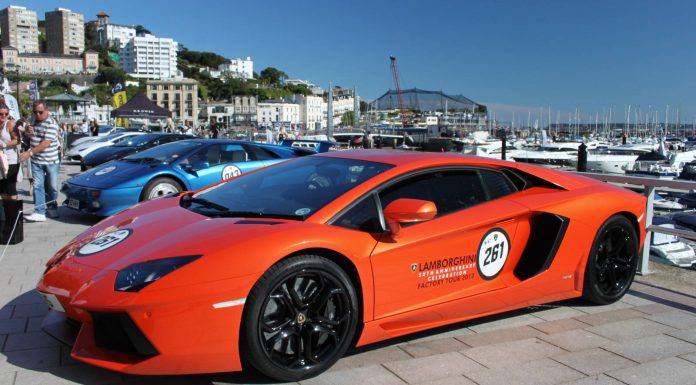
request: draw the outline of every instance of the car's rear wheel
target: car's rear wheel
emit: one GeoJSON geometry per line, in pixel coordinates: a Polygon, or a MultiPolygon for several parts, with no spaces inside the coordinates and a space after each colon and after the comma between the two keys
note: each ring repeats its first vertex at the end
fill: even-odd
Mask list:
{"type": "Polygon", "coordinates": [[[163,196],[172,194],[176,194],[183,191],[183,187],[175,180],[171,178],[167,177],[160,177],[152,180],[146,185],[141,196],[141,200],[148,200],[158,198],[163,196]]]}
{"type": "Polygon", "coordinates": [[[583,298],[598,304],[608,304],[619,300],[628,290],[633,280],[636,271],[639,254],[638,239],[635,228],[625,216],[615,215],[607,220],[600,228],[595,237],[585,272],[583,292],[583,298]]]}
{"type": "Polygon", "coordinates": [[[315,255],[300,255],[283,260],[272,266],[256,283],[247,299],[241,333],[242,345],[249,353],[246,358],[254,367],[267,376],[282,381],[294,381],[314,376],[326,370],[342,356],[352,343],[358,320],[358,307],[355,289],[345,272],[331,260],[315,255]]]}

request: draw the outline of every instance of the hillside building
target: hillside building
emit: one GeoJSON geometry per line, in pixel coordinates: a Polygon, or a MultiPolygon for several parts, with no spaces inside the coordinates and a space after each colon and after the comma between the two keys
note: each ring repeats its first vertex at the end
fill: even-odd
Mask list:
{"type": "Polygon", "coordinates": [[[39,53],[39,32],[36,12],[25,7],[11,5],[0,11],[0,28],[2,32],[1,43],[2,47],[14,47],[20,54],[29,53],[39,53]]]}
{"type": "Polygon", "coordinates": [[[135,36],[122,47],[119,52],[121,68],[130,75],[137,78],[154,79],[167,79],[177,77],[178,72],[177,65],[177,53],[178,43],[170,38],[160,38],[150,34],[146,34],[143,36],[135,36]]]}
{"type": "Polygon", "coordinates": [[[174,79],[147,80],[146,95],[154,102],[158,105],[171,111],[173,120],[182,122],[188,120],[198,122],[198,83],[196,80],[184,78],[174,79]]]}
{"type": "Polygon", "coordinates": [[[84,24],[84,16],[68,9],[58,8],[56,10],[45,13],[46,45],[46,52],[50,54],[73,55],[79,55],[83,53],[85,47],[84,24]]]}

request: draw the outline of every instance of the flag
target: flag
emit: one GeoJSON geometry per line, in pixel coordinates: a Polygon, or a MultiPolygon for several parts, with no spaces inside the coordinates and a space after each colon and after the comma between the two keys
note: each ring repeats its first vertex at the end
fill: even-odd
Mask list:
{"type": "MultiPolygon", "coordinates": [[[[122,81],[120,81],[113,86],[111,90],[112,98],[112,107],[115,109],[125,104],[127,101],[126,91],[122,81]]],[[[117,126],[121,126],[128,127],[128,123],[127,119],[118,118],[116,124],[117,126]]]]}
{"type": "Polygon", "coordinates": [[[32,80],[29,84],[29,93],[30,99],[32,103],[40,99],[38,87],[37,82],[36,80],[32,80]]]}

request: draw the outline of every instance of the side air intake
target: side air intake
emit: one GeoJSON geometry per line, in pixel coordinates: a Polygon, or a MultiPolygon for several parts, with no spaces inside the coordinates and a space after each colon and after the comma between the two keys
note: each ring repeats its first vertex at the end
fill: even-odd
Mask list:
{"type": "Polygon", "coordinates": [[[545,213],[541,213],[532,217],[531,222],[531,232],[528,242],[514,271],[515,276],[522,281],[533,277],[547,270],[551,264],[564,237],[570,219],[561,216],[545,213]]]}

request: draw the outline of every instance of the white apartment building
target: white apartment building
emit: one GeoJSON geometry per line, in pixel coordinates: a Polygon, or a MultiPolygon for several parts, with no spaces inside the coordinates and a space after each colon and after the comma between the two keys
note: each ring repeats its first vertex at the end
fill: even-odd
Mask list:
{"type": "Polygon", "coordinates": [[[98,41],[100,45],[113,46],[117,47],[120,49],[124,47],[130,40],[136,36],[136,30],[134,26],[121,25],[109,23],[109,15],[102,11],[97,14],[97,27],[98,41]]]}
{"type": "Polygon", "coordinates": [[[326,127],[327,123],[326,116],[327,104],[321,96],[312,96],[296,95],[295,100],[299,107],[299,119],[301,128],[309,130],[319,130],[326,127]]]}
{"type": "Polygon", "coordinates": [[[257,122],[259,126],[268,127],[281,125],[286,126],[291,126],[296,127],[300,122],[299,116],[300,112],[299,105],[294,103],[289,103],[282,101],[268,101],[266,102],[259,102],[257,108],[257,122]]]}
{"type": "Polygon", "coordinates": [[[333,97],[333,115],[334,127],[335,127],[341,124],[341,118],[346,112],[353,111],[355,107],[354,102],[354,95],[353,90],[349,89],[335,89],[333,97]]]}
{"type": "Polygon", "coordinates": [[[238,58],[230,59],[226,62],[218,66],[218,71],[220,71],[222,76],[228,75],[236,78],[253,79],[253,62],[249,56],[244,59],[238,58]]]}
{"type": "Polygon", "coordinates": [[[236,125],[252,125],[256,123],[257,117],[257,102],[255,96],[243,96],[235,96],[227,103],[213,102],[215,103],[209,103],[205,106],[208,122],[217,122],[227,128],[236,125]]]}
{"type": "Polygon", "coordinates": [[[39,44],[38,40],[39,34],[37,16],[36,11],[29,10],[25,7],[11,5],[0,11],[0,28],[2,32],[1,46],[4,47],[10,46],[16,49],[21,53],[39,53],[39,44]]]}
{"type": "Polygon", "coordinates": [[[83,15],[64,8],[57,8],[56,10],[45,13],[46,43],[46,49],[47,53],[64,55],[80,55],[84,50],[85,45],[84,30],[84,17],[83,15]]]}
{"type": "Polygon", "coordinates": [[[137,78],[156,79],[165,79],[177,77],[177,49],[178,43],[170,38],[159,38],[149,34],[142,36],[135,36],[119,51],[121,68],[130,75],[137,78]]]}

